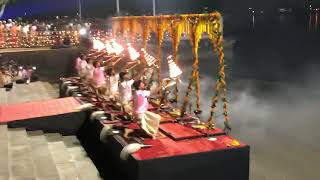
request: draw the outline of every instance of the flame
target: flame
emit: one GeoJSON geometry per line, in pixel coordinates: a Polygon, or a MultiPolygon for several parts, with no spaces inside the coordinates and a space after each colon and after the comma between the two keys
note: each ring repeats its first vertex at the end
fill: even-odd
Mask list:
{"type": "Polygon", "coordinates": [[[106,50],[108,54],[113,54],[120,55],[124,50],[124,48],[113,39],[109,41],[109,40],[106,41],[104,47],[106,50]]]}
{"type": "Polygon", "coordinates": [[[144,58],[146,61],[148,66],[150,67],[154,65],[155,65],[156,61],[156,58],[155,58],[149,54],[148,54],[144,48],[142,48],[141,51],[143,54],[144,58]]]}
{"type": "Polygon", "coordinates": [[[115,49],[114,49],[109,41],[106,41],[105,47],[108,54],[115,54],[116,53],[115,49]]]}
{"type": "Polygon", "coordinates": [[[173,60],[171,55],[166,59],[168,60],[169,70],[169,74],[170,78],[175,78],[179,77],[182,73],[182,71],[173,60]]]}
{"type": "Polygon", "coordinates": [[[124,50],[124,48],[114,40],[110,41],[112,42],[112,46],[115,54],[118,55],[120,55],[124,50]]]}
{"type": "Polygon", "coordinates": [[[105,46],[100,40],[94,39],[93,42],[93,49],[100,51],[104,49],[105,47],[105,46]]]}
{"type": "Polygon", "coordinates": [[[127,43],[129,53],[131,60],[135,61],[136,60],[140,57],[140,53],[135,50],[131,45],[129,42],[128,45],[127,43]]]}

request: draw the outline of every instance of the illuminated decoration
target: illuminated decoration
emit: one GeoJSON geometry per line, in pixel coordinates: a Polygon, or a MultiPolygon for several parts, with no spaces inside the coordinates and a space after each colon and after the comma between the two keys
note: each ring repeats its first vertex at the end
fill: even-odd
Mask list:
{"type": "Polygon", "coordinates": [[[156,63],[157,63],[157,62],[156,58],[155,58],[149,54],[148,54],[144,48],[142,48],[141,51],[146,62],[148,67],[152,67],[153,66],[158,67],[156,63]]]}
{"type": "Polygon", "coordinates": [[[100,51],[104,49],[105,49],[105,44],[99,40],[98,39],[94,39],[93,42],[93,49],[100,51]]]}
{"type": "Polygon", "coordinates": [[[167,58],[168,62],[169,70],[169,74],[170,78],[174,79],[179,77],[182,73],[181,69],[180,69],[174,61],[172,56],[170,56],[167,58]]]}
{"type": "Polygon", "coordinates": [[[114,49],[109,41],[106,41],[105,46],[106,50],[108,54],[115,54],[115,50],[114,49]]]}
{"type": "Polygon", "coordinates": [[[179,45],[182,35],[185,35],[189,37],[195,59],[194,61],[192,73],[189,79],[188,87],[181,109],[181,116],[183,116],[189,104],[191,92],[194,88],[196,91],[196,103],[197,113],[201,112],[200,105],[200,90],[199,67],[198,51],[200,39],[205,32],[210,39],[213,45],[213,50],[218,53],[220,69],[219,69],[217,81],[214,88],[215,94],[212,98],[211,108],[207,126],[209,128],[214,128],[215,126],[216,107],[220,95],[222,95],[225,130],[231,130],[229,123],[227,92],[227,85],[225,81],[225,64],[223,46],[222,44],[223,40],[223,26],[221,13],[215,12],[207,14],[186,14],[180,15],[142,16],[141,17],[135,16],[115,17],[112,19],[113,27],[113,33],[115,36],[119,35],[125,37],[125,35],[130,34],[134,39],[138,35],[142,37],[143,45],[144,49],[146,49],[148,41],[150,37],[150,33],[154,33],[157,37],[158,43],[158,64],[159,66],[158,79],[160,83],[161,47],[165,33],[169,33],[172,39],[173,49],[173,59],[176,64],[178,64],[177,56],[179,45]]]}
{"type": "Polygon", "coordinates": [[[82,36],[87,34],[87,30],[85,28],[81,28],[79,31],[79,34],[82,35],[82,36]]]}
{"type": "Polygon", "coordinates": [[[63,41],[64,37],[69,37],[71,42],[71,45],[78,45],[79,43],[79,35],[78,31],[30,31],[26,28],[29,26],[26,26],[22,28],[17,28],[13,30],[9,30],[5,29],[0,31],[0,48],[20,48],[41,47],[50,47],[56,45],[58,41],[63,41]]]}
{"type": "Polygon", "coordinates": [[[124,48],[114,40],[111,41],[112,45],[112,46],[116,55],[120,55],[124,50],[124,48]]]}
{"type": "Polygon", "coordinates": [[[133,61],[137,60],[140,56],[140,53],[135,50],[131,45],[129,42],[128,45],[127,43],[129,55],[131,60],[133,61]]]}

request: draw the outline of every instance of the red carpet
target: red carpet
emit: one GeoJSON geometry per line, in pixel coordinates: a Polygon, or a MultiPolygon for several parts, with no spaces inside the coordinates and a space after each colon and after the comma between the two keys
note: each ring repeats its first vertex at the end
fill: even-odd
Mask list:
{"type": "Polygon", "coordinates": [[[79,101],[72,97],[67,97],[69,98],[65,98],[49,100],[36,102],[32,102],[19,104],[9,105],[4,105],[0,106],[0,123],[5,123],[13,121],[30,119],[39,117],[43,117],[63,114],[75,112],[77,111],[75,108],[81,105],[79,101]]]}
{"type": "Polygon", "coordinates": [[[184,155],[198,153],[213,151],[217,151],[232,148],[237,148],[247,146],[240,142],[240,145],[236,146],[230,146],[235,139],[229,136],[218,136],[216,141],[209,141],[208,138],[190,139],[192,140],[175,141],[170,138],[163,138],[156,140],[146,140],[144,144],[153,145],[152,147],[148,148],[142,149],[133,154],[134,158],[138,160],[144,160],[161,158],[168,157],[184,155]]]}

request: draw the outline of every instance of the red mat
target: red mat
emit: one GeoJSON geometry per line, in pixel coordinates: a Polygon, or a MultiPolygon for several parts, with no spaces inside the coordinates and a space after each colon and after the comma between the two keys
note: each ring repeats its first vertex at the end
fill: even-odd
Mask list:
{"type": "Polygon", "coordinates": [[[24,103],[20,104],[8,105],[4,105],[0,106],[0,123],[6,123],[12,121],[30,119],[39,117],[43,117],[63,114],[75,112],[77,112],[76,107],[80,106],[81,105],[79,101],[72,97],[67,97],[69,98],[65,98],[50,100],[35,102],[24,103]]]}
{"type": "Polygon", "coordinates": [[[154,145],[149,148],[142,149],[133,154],[133,157],[138,160],[144,160],[160,158],[176,156],[205,152],[222,150],[224,149],[244,147],[246,145],[240,142],[239,146],[232,146],[233,137],[228,136],[218,136],[216,141],[211,141],[206,138],[200,138],[196,139],[179,141],[175,141],[169,138],[164,138],[156,140],[147,140],[143,143],[150,145],[154,145]]]}
{"type": "Polygon", "coordinates": [[[178,123],[167,123],[165,124],[161,124],[160,126],[160,130],[165,134],[171,137],[176,140],[185,139],[189,138],[202,136],[203,134],[195,130],[190,127],[185,126],[178,123]]]}

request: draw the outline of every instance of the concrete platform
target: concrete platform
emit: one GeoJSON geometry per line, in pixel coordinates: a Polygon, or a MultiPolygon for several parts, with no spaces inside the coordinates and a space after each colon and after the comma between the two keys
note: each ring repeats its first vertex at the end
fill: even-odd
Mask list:
{"type": "Polygon", "coordinates": [[[59,94],[58,95],[58,90],[54,85],[47,82],[43,82],[39,81],[40,82],[35,82],[28,84],[30,85],[24,84],[15,84],[11,91],[7,91],[1,87],[0,92],[0,104],[11,104],[28,102],[35,101],[53,99],[58,98],[59,94]]]}

